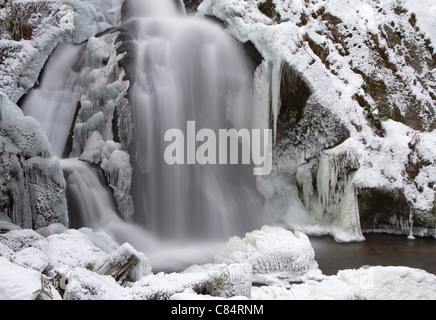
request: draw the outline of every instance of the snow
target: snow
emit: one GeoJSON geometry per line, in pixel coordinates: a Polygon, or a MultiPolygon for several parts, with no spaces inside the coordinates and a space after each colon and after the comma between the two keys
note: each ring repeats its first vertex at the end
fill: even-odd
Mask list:
{"type": "MultiPolygon", "coordinates": [[[[37,1],[20,1],[20,5],[26,6],[30,4],[46,6],[47,10],[43,10],[35,22],[36,27],[33,31],[32,38],[28,40],[23,39],[16,41],[9,39],[4,32],[0,41],[0,48],[8,47],[12,49],[3,58],[0,67],[0,91],[7,95],[13,102],[17,102],[26,91],[33,87],[46,60],[57,45],[62,41],[80,43],[95,35],[121,23],[121,6],[124,0],[98,1],[90,0],[84,1],[74,0],[62,1],[56,0],[50,1],[41,0],[37,1]]],[[[6,7],[0,10],[1,17],[8,14],[6,7]]]]}
{"type": "MultiPolygon", "coordinates": [[[[224,247],[215,257],[215,263],[224,263],[230,265],[234,263],[249,263],[253,269],[253,274],[256,279],[256,275],[280,274],[284,277],[297,279],[309,272],[318,270],[318,265],[315,260],[315,254],[308,238],[305,234],[297,231],[293,232],[277,227],[264,226],[260,229],[246,234],[245,238],[233,237],[228,241],[224,247]]],[[[258,279],[264,278],[259,275],[258,279]]]]}
{"type": "MultiPolygon", "coordinates": [[[[21,267],[10,262],[4,258],[0,256],[0,300],[34,300],[37,294],[41,289],[41,273],[37,271],[21,267]]],[[[50,292],[56,292],[54,288],[50,287],[50,292]]],[[[59,297],[58,293],[57,297],[59,297]]]]}
{"type": "MultiPolygon", "coordinates": [[[[243,263],[194,265],[180,273],[165,273],[142,275],[134,282],[127,282],[123,285],[111,276],[99,274],[92,266],[110,256],[92,244],[92,239],[104,239],[104,244],[109,239],[106,234],[96,233],[89,229],[84,229],[84,233],[77,230],[71,230],[44,238],[36,236],[31,246],[22,246],[23,239],[35,237],[34,231],[20,230],[4,234],[10,241],[0,243],[0,251],[8,253],[0,258],[0,299],[17,300],[34,299],[41,290],[43,282],[52,299],[77,300],[159,300],[163,299],[182,300],[220,299],[255,300],[431,300],[436,299],[436,276],[423,270],[404,267],[392,267],[366,266],[359,269],[340,270],[337,275],[329,276],[322,275],[316,267],[299,278],[299,283],[282,281],[276,281],[269,285],[253,286],[252,270],[260,269],[249,259],[243,263]],[[63,289],[62,295],[54,288],[58,286],[63,289]],[[13,248],[15,252],[9,249],[4,243],[13,248]]],[[[263,248],[269,244],[272,250],[276,250],[279,245],[301,249],[301,242],[307,240],[304,235],[293,236],[277,228],[264,228],[264,231],[253,232],[249,238],[263,248]],[[268,236],[258,234],[269,232],[268,236]]],[[[232,238],[231,243],[237,243],[232,238]]]]}
{"type": "MultiPolygon", "coordinates": [[[[394,267],[366,266],[359,269],[340,270],[337,275],[325,276],[318,270],[316,262],[312,260],[312,269],[299,277],[299,281],[278,281],[280,274],[269,274],[270,285],[252,286],[256,281],[256,274],[251,272],[262,268],[268,271],[282,270],[279,262],[285,261],[270,254],[276,253],[283,247],[288,254],[291,249],[303,255],[312,250],[305,234],[298,233],[294,234],[275,227],[266,227],[248,234],[245,244],[232,238],[229,243],[233,244],[240,251],[247,248],[249,239],[259,254],[268,257],[273,269],[261,263],[253,263],[254,259],[249,258],[241,263],[228,260],[229,264],[213,263],[202,265],[194,265],[179,273],[137,273],[138,277],[126,282],[116,281],[113,276],[99,274],[103,265],[120,265],[112,260],[124,257],[114,252],[136,252],[128,243],[109,250],[113,243],[105,233],[94,233],[91,229],[75,230],[71,229],[59,234],[54,234],[45,238],[30,230],[17,230],[4,234],[0,239],[0,299],[13,300],[24,300],[35,299],[38,293],[43,292],[40,298],[47,299],[82,300],[211,300],[218,299],[255,300],[419,300],[436,299],[436,276],[423,270],[404,267],[394,267]],[[105,247],[109,253],[99,249],[105,247]],[[99,248],[93,244],[99,242],[99,248]]],[[[233,258],[242,256],[239,254],[228,254],[233,258]]],[[[284,267],[296,267],[292,263],[284,267]]],[[[253,257],[254,247],[250,251],[253,257]]],[[[138,257],[143,254],[135,253],[138,257]]]]}
{"type": "Polygon", "coordinates": [[[41,251],[33,247],[29,247],[20,251],[15,254],[12,258],[13,263],[20,266],[38,271],[38,272],[42,272],[48,267],[49,263],[49,258],[41,251]]]}
{"type": "Polygon", "coordinates": [[[24,229],[22,230],[14,230],[7,233],[0,237],[0,242],[15,252],[19,252],[23,249],[30,247],[34,245],[38,242],[44,238],[34,231],[29,229],[24,229]]]}
{"type": "Polygon", "coordinates": [[[321,281],[310,280],[305,283],[294,285],[289,289],[281,287],[267,287],[253,288],[252,293],[255,300],[269,300],[274,299],[287,300],[434,300],[436,297],[436,276],[428,273],[422,270],[403,267],[376,267],[363,268],[356,270],[342,270],[335,276],[326,277],[321,281]]]}
{"type": "Polygon", "coordinates": [[[431,46],[436,49],[436,26],[434,22],[434,18],[436,15],[436,3],[432,0],[403,0],[403,4],[405,8],[412,12],[416,14],[417,22],[417,26],[424,32],[426,36],[431,42],[431,46]]]}

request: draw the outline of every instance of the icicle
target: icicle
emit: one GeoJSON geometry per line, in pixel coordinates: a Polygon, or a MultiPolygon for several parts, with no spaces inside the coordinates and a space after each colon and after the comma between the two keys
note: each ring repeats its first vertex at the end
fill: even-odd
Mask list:
{"type": "Polygon", "coordinates": [[[302,190],[303,198],[303,203],[306,208],[309,209],[311,208],[311,198],[314,194],[312,174],[311,170],[312,170],[314,164],[310,162],[308,163],[303,165],[298,168],[296,176],[298,186],[302,190]]]}
{"type": "Polygon", "coordinates": [[[278,117],[280,110],[281,105],[280,96],[280,86],[281,82],[282,66],[283,62],[278,60],[272,62],[271,71],[271,78],[270,83],[271,89],[271,109],[273,120],[274,140],[274,144],[276,143],[277,135],[277,127],[278,117]]]}
{"type": "Polygon", "coordinates": [[[357,240],[364,240],[360,227],[360,223],[357,194],[352,180],[354,175],[351,173],[360,166],[358,161],[353,153],[347,152],[338,154],[330,153],[324,153],[320,156],[317,177],[317,188],[319,200],[324,208],[325,217],[330,225],[339,228],[335,235],[335,239],[340,242],[346,242],[350,238],[357,240]]]}

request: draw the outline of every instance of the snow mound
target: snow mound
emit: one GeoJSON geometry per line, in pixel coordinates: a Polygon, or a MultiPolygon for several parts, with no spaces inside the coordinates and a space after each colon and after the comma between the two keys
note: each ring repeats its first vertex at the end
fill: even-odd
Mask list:
{"type": "Polygon", "coordinates": [[[63,295],[64,300],[127,300],[131,298],[128,288],[121,287],[115,280],[115,279],[110,276],[99,275],[89,270],[81,268],[75,268],[69,275],[68,280],[68,284],[65,289],[64,296],[63,295]]]}
{"type": "MultiPolygon", "coordinates": [[[[43,277],[40,272],[22,267],[9,262],[7,259],[0,257],[0,300],[34,300],[43,289],[42,282],[43,277]]],[[[52,299],[60,300],[60,296],[52,285],[48,285],[44,288],[44,292],[48,292],[52,299]]],[[[40,298],[44,299],[44,294],[40,294],[40,298]]]]}
{"type": "Polygon", "coordinates": [[[29,229],[24,229],[22,230],[13,230],[5,234],[0,237],[0,243],[6,246],[14,252],[18,252],[24,249],[35,245],[39,241],[44,239],[43,237],[34,231],[29,229]]]}
{"type": "Polygon", "coordinates": [[[268,300],[272,299],[289,300],[423,300],[436,299],[436,276],[428,273],[423,270],[415,269],[404,267],[377,267],[362,268],[357,270],[342,270],[335,276],[326,277],[320,281],[311,280],[301,284],[294,285],[289,289],[276,286],[253,288],[252,293],[252,298],[258,300],[268,300]]]}
{"type": "Polygon", "coordinates": [[[17,265],[35,270],[39,272],[43,272],[47,268],[49,264],[49,258],[41,251],[33,247],[29,247],[18,252],[13,256],[13,263],[17,265]]]}
{"type": "Polygon", "coordinates": [[[232,264],[228,265],[224,264],[208,264],[200,266],[195,265],[188,268],[182,273],[187,274],[193,273],[206,272],[210,277],[205,289],[208,294],[215,297],[229,298],[234,297],[251,297],[252,275],[252,266],[247,263],[242,263],[240,264],[232,264]]]}
{"type": "Polygon", "coordinates": [[[245,238],[234,237],[230,239],[224,247],[215,257],[215,263],[224,263],[230,265],[234,263],[249,263],[252,267],[253,275],[258,275],[275,274],[279,273],[286,274],[288,278],[297,279],[312,271],[318,271],[318,265],[315,259],[315,254],[308,237],[299,231],[293,232],[277,227],[264,226],[261,230],[257,230],[246,234],[245,238]]]}

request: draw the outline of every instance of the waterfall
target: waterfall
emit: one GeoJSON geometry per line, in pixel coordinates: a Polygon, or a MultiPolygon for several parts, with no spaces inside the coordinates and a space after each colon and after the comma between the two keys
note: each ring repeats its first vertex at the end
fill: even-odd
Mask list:
{"type": "Polygon", "coordinates": [[[162,141],[166,131],[174,128],[182,130],[187,140],[189,136],[186,128],[188,121],[195,121],[197,130],[207,128],[216,132],[220,129],[237,128],[251,128],[252,115],[253,77],[246,64],[244,56],[234,40],[218,26],[203,19],[174,15],[176,7],[173,1],[133,1],[134,12],[148,11],[149,5],[159,12],[155,15],[136,18],[133,45],[135,49],[135,73],[129,99],[134,121],[134,130],[130,153],[134,159],[132,193],[137,221],[154,232],[167,238],[181,238],[204,237],[224,239],[232,235],[242,235],[253,227],[262,205],[255,187],[255,179],[247,166],[215,165],[167,165],[164,159],[165,145],[162,141]]]}
{"type": "MultiPolygon", "coordinates": [[[[129,63],[128,74],[131,84],[128,99],[131,107],[133,135],[128,151],[133,172],[131,193],[134,201],[134,214],[132,222],[123,220],[114,201],[113,192],[108,186],[107,179],[99,166],[76,159],[62,159],[61,163],[67,183],[67,191],[71,228],[87,227],[110,234],[118,243],[128,242],[147,255],[154,270],[177,271],[194,263],[209,263],[218,249],[230,236],[243,234],[261,226],[262,197],[258,194],[252,165],[168,165],[163,158],[167,144],[164,140],[165,132],[170,129],[180,129],[188,136],[186,129],[188,121],[194,121],[197,129],[208,129],[216,132],[220,129],[252,129],[253,80],[241,49],[235,40],[219,27],[211,22],[179,13],[175,2],[171,0],[129,0],[128,18],[121,30],[131,32],[129,55],[134,57],[129,63]]],[[[78,103],[89,85],[84,77],[86,56],[85,47],[66,43],[59,46],[46,64],[40,85],[31,91],[21,105],[25,113],[40,121],[52,145],[52,154],[60,158],[65,152],[67,141],[72,139],[71,127],[75,119],[78,103]]],[[[100,41],[94,38],[92,43],[100,41]]]]}
{"type": "Polygon", "coordinates": [[[25,115],[30,116],[39,121],[51,144],[51,149],[52,155],[61,158],[65,149],[72,125],[74,120],[74,116],[81,93],[80,88],[80,72],[84,62],[84,46],[67,43],[61,43],[54,51],[46,65],[38,87],[30,92],[23,100],[20,104],[25,115]]]}

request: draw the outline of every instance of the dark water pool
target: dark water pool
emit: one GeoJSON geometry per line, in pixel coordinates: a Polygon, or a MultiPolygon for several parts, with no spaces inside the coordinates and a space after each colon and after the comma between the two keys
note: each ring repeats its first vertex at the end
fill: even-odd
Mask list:
{"type": "Polygon", "coordinates": [[[319,267],[325,275],[335,275],[339,270],[348,269],[357,269],[365,265],[376,266],[403,266],[422,269],[432,274],[436,274],[436,239],[432,238],[416,238],[414,241],[408,240],[406,236],[401,236],[381,234],[365,234],[366,241],[361,243],[340,244],[335,242],[331,237],[310,237],[311,242],[315,252],[315,258],[319,265],[319,267]]]}

